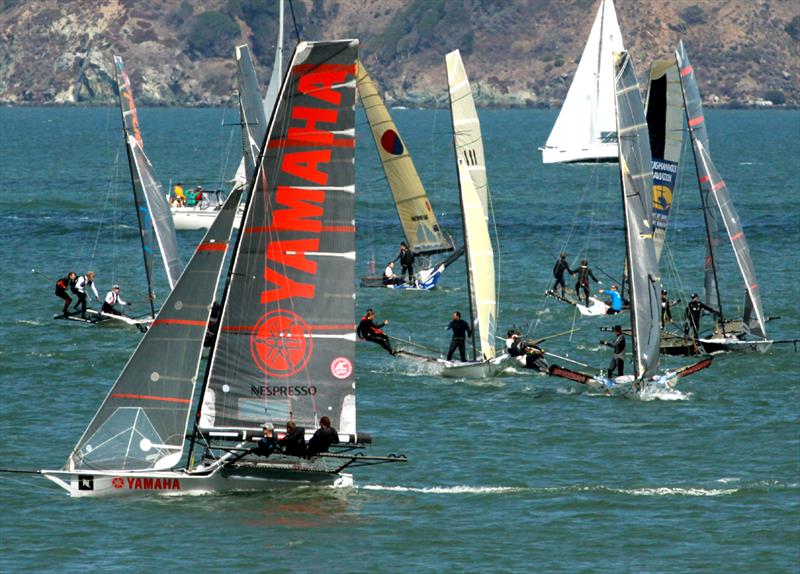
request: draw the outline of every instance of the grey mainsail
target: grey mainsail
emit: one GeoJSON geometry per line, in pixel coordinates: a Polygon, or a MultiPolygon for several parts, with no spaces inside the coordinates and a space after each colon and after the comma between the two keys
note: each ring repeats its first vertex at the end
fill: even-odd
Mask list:
{"type": "Polygon", "coordinates": [[[267,119],[265,115],[265,107],[262,101],[255,68],[247,45],[236,46],[237,78],[239,89],[239,100],[243,145],[243,156],[246,180],[249,181],[255,170],[255,164],[258,156],[259,146],[263,141],[267,127],[267,119]]]}
{"type": "Polygon", "coordinates": [[[651,218],[652,212],[652,192],[653,188],[650,147],[642,100],[632,61],[627,52],[617,52],[615,56],[615,95],[622,198],[624,209],[628,278],[630,286],[630,306],[634,353],[634,369],[636,378],[641,379],[655,375],[658,367],[660,339],[660,281],[655,251],[651,218]]]}
{"type": "Polygon", "coordinates": [[[706,263],[706,278],[708,278],[710,267],[717,304],[716,308],[720,309],[716,278],[716,260],[718,244],[716,217],[720,217],[723,223],[730,241],[745,284],[745,298],[743,320],[749,327],[752,333],[766,338],[765,321],[762,308],[758,283],[755,274],[755,270],[740,220],[734,207],[725,183],[714,166],[708,148],[708,140],[703,113],[702,102],[693,69],[681,40],[676,51],[676,59],[681,70],[681,81],[686,102],[687,117],[694,153],[699,187],[705,213],[711,215],[706,217],[706,224],[714,227],[709,229],[708,236],[710,261],[706,263]]]}
{"type": "Polygon", "coordinates": [[[217,337],[213,346],[198,425],[202,429],[258,429],[266,420],[282,427],[290,419],[307,428],[314,428],[324,414],[341,433],[354,434],[356,425],[354,358],[355,351],[354,316],[355,227],[354,216],[355,101],[357,40],[331,42],[302,42],[297,46],[283,84],[259,158],[232,264],[217,337]]]}
{"type": "MultiPolygon", "coordinates": [[[[685,104],[688,128],[693,145],[698,180],[701,176],[694,143],[698,141],[709,154],[709,143],[702,105],[702,100],[692,67],[681,41],[676,52],[676,60],[680,73],[681,85],[685,104]]],[[[716,310],[722,311],[715,265],[720,240],[719,235],[719,214],[714,205],[714,201],[711,197],[709,188],[701,186],[700,193],[707,235],[707,253],[705,261],[704,287],[705,303],[716,310]]]]}
{"type": "Polygon", "coordinates": [[[654,61],[651,67],[649,84],[646,102],[646,113],[652,157],[653,173],[653,218],[654,240],[657,262],[660,258],[668,225],[670,212],[676,190],[677,173],[683,142],[683,128],[684,108],[677,65],[674,60],[654,61]]]}
{"type": "Polygon", "coordinates": [[[116,79],[119,93],[119,100],[129,161],[138,220],[141,234],[149,294],[153,297],[152,275],[153,245],[151,230],[152,226],[165,268],[170,289],[174,288],[182,271],[175,229],[170,208],[160,184],[156,179],[151,165],[144,152],[137,114],[129,78],[125,72],[121,58],[115,56],[116,79]]]}
{"type": "Polygon", "coordinates": [[[184,273],[171,293],[71,454],[68,463],[69,470],[129,470],[166,469],[175,466],[181,458],[187,423],[200,362],[202,349],[212,305],[241,193],[240,187],[232,192],[209,230],[197,248],[184,273]]]}
{"type": "MultiPolygon", "coordinates": [[[[284,0],[278,0],[279,8],[278,31],[275,54],[271,75],[266,94],[263,101],[263,108],[265,117],[269,120],[275,107],[279,94],[283,79],[283,55],[284,33],[284,0]]],[[[263,140],[264,133],[258,141],[259,143],[263,140]]],[[[266,132],[266,123],[263,129],[266,132]]]]}

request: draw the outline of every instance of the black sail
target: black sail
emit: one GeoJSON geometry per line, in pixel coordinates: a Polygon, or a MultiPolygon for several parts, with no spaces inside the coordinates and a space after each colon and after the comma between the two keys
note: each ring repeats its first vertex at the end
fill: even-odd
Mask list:
{"type": "Polygon", "coordinates": [[[118,470],[166,469],[175,466],[180,459],[208,321],[241,193],[241,188],[232,192],[172,291],[70,456],[68,464],[69,469],[118,470]]]}
{"type": "Polygon", "coordinates": [[[354,324],[354,278],[355,246],[354,201],[355,100],[357,41],[299,43],[289,66],[259,159],[238,242],[203,397],[199,425],[201,429],[256,429],[267,420],[281,427],[290,419],[307,428],[316,426],[321,416],[328,416],[341,433],[355,433],[354,324]]]}

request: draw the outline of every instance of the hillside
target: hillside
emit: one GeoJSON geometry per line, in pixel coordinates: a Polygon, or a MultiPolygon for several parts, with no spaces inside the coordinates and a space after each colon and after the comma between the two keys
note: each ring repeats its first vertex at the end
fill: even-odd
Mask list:
{"type": "MultiPolygon", "coordinates": [[[[0,0],[0,104],[111,104],[114,96],[112,55],[123,56],[139,102],[146,105],[214,105],[230,103],[235,92],[233,46],[248,42],[255,53],[262,82],[268,78],[276,29],[276,3],[259,0],[96,0],[0,0]]],[[[563,101],[599,3],[595,0],[294,0],[294,9],[301,38],[358,37],[361,41],[361,57],[392,103],[425,106],[445,97],[443,57],[451,49],[460,48],[480,106],[558,106],[563,101]]],[[[707,103],[745,107],[763,99],[793,107],[800,106],[800,2],[773,0],[677,0],[655,3],[644,0],[617,0],[616,5],[623,36],[641,74],[652,59],[668,57],[680,38],[686,43],[707,103]]],[[[294,39],[291,17],[285,34],[294,39]]]]}

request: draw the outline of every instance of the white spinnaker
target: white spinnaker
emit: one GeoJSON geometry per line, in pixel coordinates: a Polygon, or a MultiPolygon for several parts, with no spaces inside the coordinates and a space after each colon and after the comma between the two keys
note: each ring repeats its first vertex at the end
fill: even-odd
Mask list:
{"type": "Polygon", "coordinates": [[[614,161],[618,154],[616,134],[613,87],[614,83],[613,54],[624,50],[622,37],[612,0],[602,0],[572,83],[558,117],[543,149],[543,163],[607,160],[614,161]]]}

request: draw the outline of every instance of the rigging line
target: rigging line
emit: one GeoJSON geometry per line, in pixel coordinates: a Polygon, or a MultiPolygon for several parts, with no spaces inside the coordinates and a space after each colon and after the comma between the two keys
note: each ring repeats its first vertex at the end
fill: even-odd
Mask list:
{"type": "Polygon", "coordinates": [[[293,0],[289,0],[290,11],[291,13],[292,21],[297,42],[300,43],[300,36],[298,26],[296,21],[294,9],[293,4],[293,0]]]}
{"type": "Polygon", "coordinates": [[[434,353],[438,353],[435,349],[412,341],[397,337],[389,335],[384,332],[389,339],[404,343],[404,344],[408,344],[434,353]]]}

